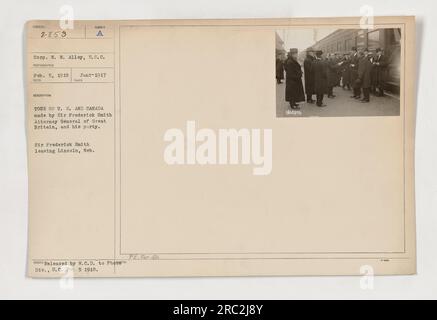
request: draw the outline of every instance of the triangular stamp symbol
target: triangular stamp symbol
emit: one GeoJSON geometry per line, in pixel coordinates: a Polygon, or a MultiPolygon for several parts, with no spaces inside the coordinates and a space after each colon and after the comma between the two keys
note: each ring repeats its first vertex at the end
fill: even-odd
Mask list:
{"type": "Polygon", "coordinates": [[[101,30],[99,30],[96,36],[103,36],[103,34],[101,30]]]}

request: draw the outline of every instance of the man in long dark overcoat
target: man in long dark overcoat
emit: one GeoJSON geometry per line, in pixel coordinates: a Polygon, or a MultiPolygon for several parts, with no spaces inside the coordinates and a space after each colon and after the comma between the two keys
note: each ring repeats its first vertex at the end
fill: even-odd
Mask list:
{"type": "Polygon", "coordinates": [[[304,69],[305,87],[305,91],[308,104],[309,103],[314,103],[313,96],[315,94],[314,85],[314,73],[313,66],[315,59],[315,54],[313,49],[309,48],[307,51],[307,55],[305,60],[304,61],[304,69]]]}
{"type": "Polygon", "coordinates": [[[353,46],[351,54],[349,67],[350,73],[350,78],[353,89],[353,94],[352,98],[359,99],[361,98],[361,88],[357,81],[358,77],[358,65],[360,58],[360,54],[355,46],[354,48],[353,46]]]}
{"type": "Polygon", "coordinates": [[[326,62],[322,59],[323,51],[316,51],[316,58],[313,64],[314,80],[314,87],[315,93],[317,97],[317,107],[324,107],[327,106],[323,103],[324,95],[328,93],[328,70],[326,62]]]}
{"type": "Polygon", "coordinates": [[[364,97],[361,101],[361,102],[366,103],[370,102],[370,92],[372,81],[371,74],[373,66],[372,61],[371,63],[368,49],[364,49],[364,54],[362,57],[359,62],[358,69],[358,79],[357,83],[359,83],[363,91],[364,97]]]}
{"type": "Polygon", "coordinates": [[[298,54],[298,49],[291,49],[289,53],[288,57],[285,63],[286,81],[286,101],[289,102],[290,106],[292,110],[300,110],[298,103],[299,102],[305,101],[305,95],[302,82],[302,76],[303,74],[301,66],[297,60],[298,54]]]}

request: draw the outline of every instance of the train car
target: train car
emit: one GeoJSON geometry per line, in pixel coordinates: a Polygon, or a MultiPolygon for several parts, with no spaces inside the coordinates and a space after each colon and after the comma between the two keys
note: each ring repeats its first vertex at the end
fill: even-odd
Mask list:
{"type": "Polygon", "coordinates": [[[400,92],[400,78],[401,72],[400,68],[401,56],[401,29],[376,29],[372,30],[358,29],[341,29],[336,31],[314,44],[313,48],[320,50],[326,53],[347,53],[351,51],[352,47],[363,48],[369,48],[369,50],[373,51],[379,48],[383,49],[386,56],[389,60],[389,65],[387,69],[386,80],[387,90],[397,94],[400,92]]]}

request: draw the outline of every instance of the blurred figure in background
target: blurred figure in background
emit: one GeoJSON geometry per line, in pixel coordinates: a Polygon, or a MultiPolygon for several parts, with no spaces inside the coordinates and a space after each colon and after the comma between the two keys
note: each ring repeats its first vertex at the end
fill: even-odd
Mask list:
{"type": "Polygon", "coordinates": [[[277,84],[281,84],[284,79],[284,63],[281,58],[282,57],[277,56],[276,61],[276,76],[277,84]]]}

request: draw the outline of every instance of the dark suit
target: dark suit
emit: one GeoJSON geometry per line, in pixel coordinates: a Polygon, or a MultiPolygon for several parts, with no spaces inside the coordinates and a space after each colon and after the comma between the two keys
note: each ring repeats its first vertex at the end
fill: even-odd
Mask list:
{"type": "Polygon", "coordinates": [[[353,88],[354,96],[356,97],[360,97],[361,95],[361,88],[359,84],[357,84],[358,74],[358,64],[360,59],[358,53],[354,53],[351,57],[350,62],[350,69],[349,67],[350,73],[350,78],[353,88]]]}
{"type": "Polygon", "coordinates": [[[333,88],[337,85],[339,80],[338,73],[338,67],[337,62],[335,59],[331,59],[327,61],[328,75],[328,96],[333,96],[333,88]]]}
{"type": "Polygon", "coordinates": [[[307,98],[307,102],[312,101],[312,97],[315,93],[314,86],[314,73],[313,66],[315,59],[315,58],[309,55],[308,55],[304,62],[304,66],[305,86],[305,90],[307,98]]]}
{"type": "Polygon", "coordinates": [[[315,93],[317,96],[317,105],[320,106],[323,104],[323,98],[326,93],[327,95],[328,89],[328,70],[327,65],[325,61],[321,59],[316,59],[313,64],[314,80],[314,87],[315,93]]]}
{"type": "Polygon", "coordinates": [[[342,74],[342,84],[343,88],[347,88],[350,89],[351,80],[350,67],[350,61],[347,59],[345,59],[342,64],[341,66],[342,74]]]}
{"type": "Polygon", "coordinates": [[[359,62],[358,69],[358,77],[359,83],[361,87],[363,90],[364,96],[364,100],[369,101],[370,99],[370,90],[372,82],[372,77],[371,79],[373,65],[371,61],[370,61],[368,57],[362,57],[359,62]]]}

